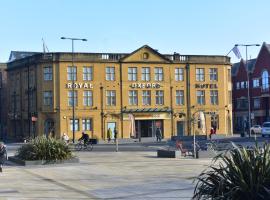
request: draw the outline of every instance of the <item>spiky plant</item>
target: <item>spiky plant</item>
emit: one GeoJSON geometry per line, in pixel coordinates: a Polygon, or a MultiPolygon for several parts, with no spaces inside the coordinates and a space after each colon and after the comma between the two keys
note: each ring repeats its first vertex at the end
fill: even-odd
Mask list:
{"type": "Polygon", "coordinates": [[[245,148],[241,148],[233,144],[233,149],[229,150],[225,154],[221,154],[214,158],[213,162],[210,167],[201,173],[196,180],[197,181],[194,193],[193,199],[235,200],[270,200],[270,144],[265,144],[261,149],[256,145],[251,151],[245,148]]]}
{"type": "Polygon", "coordinates": [[[69,159],[73,157],[72,153],[68,146],[61,140],[57,140],[52,138],[41,137],[37,137],[34,139],[30,140],[30,142],[21,146],[17,151],[16,156],[24,160],[45,160],[52,161],[69,159]]]}

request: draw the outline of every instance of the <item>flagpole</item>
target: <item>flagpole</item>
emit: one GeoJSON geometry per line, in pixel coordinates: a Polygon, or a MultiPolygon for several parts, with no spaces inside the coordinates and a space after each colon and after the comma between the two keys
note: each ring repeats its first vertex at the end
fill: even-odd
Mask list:
{"type": "Polygon", "coordinates": [[[228,56],[229,54],[233,49],[233,48],[225,55],[228,56]]]}

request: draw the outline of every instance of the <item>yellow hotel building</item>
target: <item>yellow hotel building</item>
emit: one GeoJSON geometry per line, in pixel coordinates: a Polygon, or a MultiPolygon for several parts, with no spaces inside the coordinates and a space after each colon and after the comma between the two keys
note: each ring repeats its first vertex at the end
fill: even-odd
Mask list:
{"type": "Polygon", "coordinates": [[[197,115],[200,111],[204,113],[206,124],[206,133],[209,134],[211,126],[215,126],[218,134],[232,134],[231,73],[230,58],[225,56],[181,55],[176,53],[172,54],[162,54],[146,45],[129,54],[105,53],[74,53],[74,69],[72,65],[72,53],[29,53],[12,52],[10,61],[7,68],[9,89],[8,98],[8,137],[13,138],[20,138],[31,136],[54,134],[58,139],[65,132],[72,138],[73,118],[72,110],[73,100],[75,105],[75,136],[77,140],[83,131],[87,132],[92,138],[107,139],[107,128],[118,129],[118,138],[143,137],[155,137],[155,131],[157,127],[161,128],[163,138],[179,135],[201,134],[197,115]],[[74,75],[74,82],[71,80],[74,75]]]}

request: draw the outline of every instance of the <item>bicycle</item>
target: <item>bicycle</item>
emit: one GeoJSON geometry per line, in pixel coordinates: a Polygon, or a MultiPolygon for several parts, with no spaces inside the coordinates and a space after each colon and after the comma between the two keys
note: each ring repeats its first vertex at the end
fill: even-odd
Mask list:
{"type": "Polygon", "coordinates": [[[218,150],[219,151],[218,143],[215,141],[211,140],[211,141],[206,143],[207,149],[208,150],[210,150],[213,151],[216,155],[218,150]]]}
{"type": "Polygon", "coordinates": [[[75,144],[75,150],[78,151],[85,150],[92,151],[93,150],[93,146],[92,142],[88,141],[87,144],[86,143],[85,145],[83,140],[79,140],[77,144],[75,144]]]}

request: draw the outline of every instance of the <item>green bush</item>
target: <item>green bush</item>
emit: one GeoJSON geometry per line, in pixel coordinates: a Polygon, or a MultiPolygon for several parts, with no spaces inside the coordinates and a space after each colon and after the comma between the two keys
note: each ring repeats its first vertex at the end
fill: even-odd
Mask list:
{"type": "Polygon", "coordinates": [[[266,145],[262,148],[260,148],[256,145],[255,149],[249,150],[245,148],[240,148],[233,144],[234,148],[226,153],[220,155],[215,158],[209,169],[203,172],[198,176],[193,198],[196,199],[235,200],[263,200],[270,199],[270,144],[266,145]]]}
{"type": "Polygon", "coordinates": [[[21,159],[26,160],[45,160],[52,161],[69,159],[73,157],[72,153],[68,146],[61,140],[57,140],[52,138],[41,137],[37,137],[37,138],[30,140],[30,142],[21,146],[17,151],[16,156],[21,159]]]}

